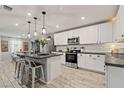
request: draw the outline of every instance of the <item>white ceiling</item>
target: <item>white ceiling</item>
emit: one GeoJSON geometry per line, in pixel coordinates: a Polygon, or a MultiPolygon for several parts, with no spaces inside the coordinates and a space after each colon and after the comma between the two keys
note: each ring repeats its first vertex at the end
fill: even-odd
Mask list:
{"type": "Polygon", "coordinates": [[[5,9],[0,9],[0,33],[3,34],[13,35],[18,36],[22,36],[22,34],[27,34],[28,32],[28,26],[27,21],[31,20],[32,24],[31,23],[31,28],[32,34],[34,31],[34,22],[33,18],[34,16],[38,17],[37,27],[37,31],[40,33],[41,33],[42,25],[42,11],[46,11],[47,12],[46,17],[46,23],[47,33],[51,33],[66,29],[74,27],[88,24],[100,21],[105,20],[115,15],[117,11],[117,7],[119,6],[113,5],[60,5],[62,6],[56,5],[10,5],[13,9],[10,13],[10,11],[3,10],[5,9]],[[27,16],[27,13],[31,12],[32,16],[27,16]],[[82,15],[83,16],[85,17],[85,20],[81,20],[82,15]],[[58,28],[56,28],[57,23],[60,27],[58,28]],[[20,24],[18,25],[20,26],[15,26],[16,23],[20,24]]]}

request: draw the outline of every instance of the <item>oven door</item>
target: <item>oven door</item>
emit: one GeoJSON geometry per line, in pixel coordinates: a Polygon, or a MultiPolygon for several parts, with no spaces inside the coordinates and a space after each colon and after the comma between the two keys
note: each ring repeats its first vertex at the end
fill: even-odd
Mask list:
{"type": "Polygon", "coordinates": [[[77,63],[77,54],[75,53],[67,53],[66,56],[66,62],[73,63],[77,63]]]}

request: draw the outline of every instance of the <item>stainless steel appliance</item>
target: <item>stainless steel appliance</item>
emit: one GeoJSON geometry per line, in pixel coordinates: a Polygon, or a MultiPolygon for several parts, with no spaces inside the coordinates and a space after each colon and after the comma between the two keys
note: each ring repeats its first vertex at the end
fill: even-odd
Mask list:
{"type": "Polygon", "coordinates": [[[75,37],[71,38],[68,38],[68,44],[71,45],[79,44],[79,37],[75,37]]]}
{"type": "Polygon", "coordinates": [[[71,50],[70,52],[66,53],[66,66],[74,68],[77,68],[78,67],[77,63],[78,57],[77,58],[77,53],[81,51],[79,50],[71,50]]]}

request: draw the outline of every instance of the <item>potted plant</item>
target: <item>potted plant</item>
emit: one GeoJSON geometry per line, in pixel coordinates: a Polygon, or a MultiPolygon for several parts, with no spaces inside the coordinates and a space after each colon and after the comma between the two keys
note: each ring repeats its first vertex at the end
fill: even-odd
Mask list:
{"type": "Polygon", "coordinates": [[[40,44],[42,45],[43,53],[44,51],[44,47],[47,43],[48,45],[48,43],[46,39],[42,39],[44,40],[40,40],[40,44]]]}

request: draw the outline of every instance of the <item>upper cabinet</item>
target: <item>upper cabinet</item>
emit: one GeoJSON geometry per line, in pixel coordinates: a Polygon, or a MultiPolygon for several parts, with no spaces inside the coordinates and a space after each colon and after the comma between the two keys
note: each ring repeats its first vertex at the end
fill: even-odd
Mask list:
{"type": "Polygon", "coordinates": [[[85,41],[86,39],[86,44],[90,44],[97,43],[98,39],[97,41],[98,37],[98,25],[94,25],[96,26],[91,26],[87,28],[86,32],[86,36],[85,41]]]}
{"type": "Polygon", "coordinates": [[[98,43],[103,43],[112,42],[113,32],[112,26],[113,28],[112,23],[108,22],[109,23],[104,23],[99,25],[99,33],[98,37],[99,35],[98,39],[98,43]]]}
{"type": "Polygon", "coordinates": [[[65,45],[69,44],[67,42],[68,38],[79,37],[80,44],[94,44],[101,43],[112,42],[112,23],[102,23],[104,24],[100,24],[86,27],[77,29],[64,32],[54,34],[54,39],[55,45],[65,45]]]}
{"type": "Polygon", "coordinates": [[[114,32],[114,41],[117,42],[121,40],[123,37],[124,39],[124,11],[123,13],[124,9],[124,6],[123,5],[121,6],[120,7],[117,14],[117,18],[113,25],[114,30],[113,28],[114,32]]]}
{"type": "Polygon", "coordinates": [[[58,33],[54,34],[54,45],[67,45],[67,40],[68,36],[67,38],[67,32],[61,32],[63,33],[58,33]]]}

